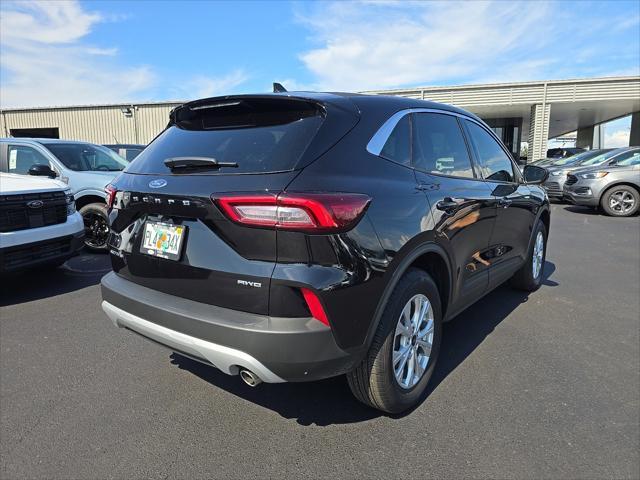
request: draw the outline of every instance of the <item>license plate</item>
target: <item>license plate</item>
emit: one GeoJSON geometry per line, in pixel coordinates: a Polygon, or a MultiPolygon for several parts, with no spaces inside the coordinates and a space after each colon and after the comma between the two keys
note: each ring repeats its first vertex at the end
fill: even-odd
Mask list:
{"type": "Polygon", "coordinates": [[[184,236],[185,238],[186,227],[179,225],[175,225],[157,222],[146,222],[142,244],[140,249],[142,253],[149,255],[172,260],[179,260],[184,236]]]}

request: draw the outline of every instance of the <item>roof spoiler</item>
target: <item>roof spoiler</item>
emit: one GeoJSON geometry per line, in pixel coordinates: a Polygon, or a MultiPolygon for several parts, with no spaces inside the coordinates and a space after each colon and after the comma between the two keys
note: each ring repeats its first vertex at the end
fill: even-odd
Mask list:
{"type": "Polygon", "coordinates": [[[282,93],[287,92],[286,88],[281,84],[276,82],[274,82],[273,85],[273,93],[282,93]]]}

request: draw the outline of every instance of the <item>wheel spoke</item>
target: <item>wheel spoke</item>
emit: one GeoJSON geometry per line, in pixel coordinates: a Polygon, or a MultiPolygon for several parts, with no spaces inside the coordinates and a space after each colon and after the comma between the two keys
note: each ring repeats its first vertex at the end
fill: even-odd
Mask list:
{"type": "Polygon", "coordinates": [[[399,322],[396,329],[396,335],[400,335],[406,337],[410,337],[412,333],[412,332],[411,328],[406,326],[403,324],[399,322]]]}
{"type": "MultiPolygon", "coordinates": [[[[406,360],[411,350],[411,347],[412,346],[408,345],[399,351],[394,351],[393,354],[393,361],[394,367],[400,361],[404,361],[406,364],[406,360]]],[[[404,366],[404,363],[401,365],[404,366]]]]}
{"type": "Polygon", "coordinates": [[[411,352],[409,356],[408,355],[407,368],[407,374],[406,379],[405,386],[409,387],[412,386],[413,382],[414,366],[414,359],[415,355],[412,349],[411,352]]]}
{"type": "Polygon", "coordinates": [[[432,344],[426,340],[422,339],[418,339],[417,341],[417,345],[421,348],[424,353],[425,356],[430,357],[431,354],[432,344]]]}
{"type": "Polygon", "coordinates": [[[428,334],[432,332],[433,332],[434,323],[432,318],[428,318],[428,319],[424,328],[418,332],[418,339],[422,339],[428,334]]]}
{"type": "Polygon", "coordinates": [[[423,368],[418,355],[414,355],[415,366],[414,368],[417,379],[419,381],[423,374],[425,369],[423,368]]]}

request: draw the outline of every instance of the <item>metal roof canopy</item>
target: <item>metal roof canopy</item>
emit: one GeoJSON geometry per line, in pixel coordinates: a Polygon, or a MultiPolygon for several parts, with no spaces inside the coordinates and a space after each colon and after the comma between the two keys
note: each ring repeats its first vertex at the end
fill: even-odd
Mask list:
{"type": "Polygon", "coordinates": [[[557,80],[443,87],[424,87],[408,89],[371,91],[366,93],[407,96],[456,105],[472,112],[484,119],[495,118],[523,117],[523,131],[529,131],[531,106],[537,104],[550,104],[549,138],[553,138],[576,130],[625,116],[640,110],[640,76],[562,80],[557,80]]]}

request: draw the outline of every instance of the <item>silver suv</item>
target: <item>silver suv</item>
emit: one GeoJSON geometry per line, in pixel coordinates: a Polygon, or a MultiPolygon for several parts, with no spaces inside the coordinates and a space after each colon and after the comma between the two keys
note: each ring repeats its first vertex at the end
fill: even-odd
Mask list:
{"type": "Polygon", "coordinates": [[[640,206],[640,148],[628,149],[629,154],[623,159],[618,161],[615,165],[600,167],[594,167],[576,170],[569,174],[564,185],[563,195],[574,204],[596,207],[600,206],[607,215],[624,217],[634,215],[640,206]]]}
{"type": "Polygon", "coordinates": [[[555,163],[549,166],[545,166],[549,172],[549,177],[543,186],[547,192],[550,198],[563,199],[563,187],[568,175],[578,169],[613,165],[633,155],[632,150],[628,147],[621,148],[606,150],[599,150],[597,154],[593,154],[594,151],[586,152],[562,160],[567,160],[567,163],[555,163]]]}

